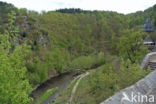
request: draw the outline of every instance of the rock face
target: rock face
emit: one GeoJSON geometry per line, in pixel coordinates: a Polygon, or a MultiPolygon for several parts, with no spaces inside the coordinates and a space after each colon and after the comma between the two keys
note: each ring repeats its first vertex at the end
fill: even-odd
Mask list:
{"type": "Polygon", "coordinates": [[[124,89],[117,93],[113,96],[104,101],[105,102],[99,103],[102,104],[156,104],[156,70],[152,72],[143,79],[142,79],[135,84],[129,87],[124,89]]]}
{"type": "Polygon", "coordinates": [[[34,19],[33,17],[26,15],[21,15],[23,14],[19,15],[18,14],[16,21],[16,25],[20,31],[19,32],[20,36],[18,37],[17,38],[15,42],[14,42],[16,46],[17,43],[20,44],[26,41],[27,41],[27,43],[33,47],[33,48],[37,46],[41,46],[45,48],[47,48],[45,47],[49,45],[47,44],[52,44],[52,42],[50,38],[51,38],[47,31],[46,31],[41,27],[40,26],[40,25],[37,19],[34,19]]]}

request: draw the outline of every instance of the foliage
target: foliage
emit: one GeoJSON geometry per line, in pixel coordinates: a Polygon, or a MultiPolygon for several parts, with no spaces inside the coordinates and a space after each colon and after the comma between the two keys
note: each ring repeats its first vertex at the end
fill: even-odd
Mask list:
{"type": "Polygon", "coordinates": [[[139,11],[135,13],[133,13],[126,15],[126,17],[129,22],[128,23],[130,27],[131,28],[135,28],[139,26],[139,28],[142,26],[147,18],[151,18],[152,22],[153,22],[153,26],[156,26],[155,24],[156,18],[156,11],[155,13],[156,8],[155,10],[156,5],[156,3],[154,6],[147,9],[143,11],[139,11]]]}
{"type": "Polygon", "coordinates": [[[55,88],[51,89],[46,92],[41,96],[37,102],[37,103],[34,104],[39,104],[46,100],[46,98],[47,100],[49,96],[50,97],[52,95],[56,92],[58,88],[55,88]]]}
{"type": "Polygon", "coordinates": [[[148,53],[148,49],[143,45],[143,37],[145,38],[146,36],[144,32],[137,31],[131,30],[126,30],[122,33],[125,34],[119,38],[119,43],[117,45],[117,49],[119,52],[120,56],[121,56],[125,59],[131,59],[129,60],[133,63],[137,62],[136,63],[143,59],[144,56],[148,53]]]}
{"type": "Polygon", "coordinates": [[[8,12],[9,14],[11,10],[17,11],[16,10],[16,9],[12,4],[8,4],[4,2],[1,2],[0,0],[0,14],[1,12],[0,19],[0,24],[1,28],[0,26],[0,31],[4,32],[4,30],[6,26],[5,26],[9,18],[8,16],[8,12]]]}
{"type": "Polygon", "coordinates": [[[137,81],[145,76],[151,71],[150,69],[144,70],[141,69],[139,64],[135,63],[134,64],[129,60],[124,61],[122,58],[121,63],[121,67],[119,76],[121,76],[119,79],[118,83],[120,87],[120,89],[122,89],[126,87],[126,86],[130,86],[130,85],[135,83],[137,81]],[[130,83],[125,83],[128,82],[130,83]]]}
{"type": "MultiPolygon", "coordinates": [[[[137,73],[136,76],[140,73],[139,70],[137,74],[138,65],[137,64],[141,61],[143,57],[148,51],[142,44],[144,38],[144,33],[140,31],[142,26],[147,18],[150,17],[152,21],[154,26],[156,26],[156,14],[155,10],[156,6],[151,7],[144,11],[140,11],[138,12],[125,15],[114,12],[104,11],[86,11],[78,9],[61,9],[56,11],[52,11],[40,13],[33,11],[29,11],[26,9],[16,9],[13,5],[1,2],[0,3],[0,32],[6,34],[1,36],[1,37],[5,38],[9,38],[9,45],[6,40],[0,44],[4,44],[6,50],[10,50],[4,53],[2,49],[1,54],[4,58],[11,54],[16,57],[17,61],[14,62],[14,64],[18,63],[19,58],[20,58],[23,69],[23,78],[25,82],[25,76],[26,74],[30,82],[33,87],[43,82],[53,75],[49,73],[60,74],[69,71],[75,71],[76,68],[83,69],[88,69],[94,66],[104,64],[106,63],[106,60],[111,59],[111,55],[112,56],[116,55],[117,58],[122,57],[124,61],[130,60],[130,64],[129,66],[133,71],[137,73]],[[9,17],[7,14],[13,9],[16,13],[16,19],[14,24],[11,19],[12,24],[7,26],[9,17]],[[20,46],[25,43],[26,39],[26,44],[31,46],[31,49],[26,58],[23,51],[27,51],[24,46],[20,46]],[[19,32],[15,27],[14,29],[14,25],[19,27],[19,32]],[[12,34],[11,36],[5,37],[7,34],[12,34]],[[102,54],[110,53],[110,56],[102,54]],[[11,29],[15,30],[12,33],[8,32],[13,30],[11,29]],[[12,26],[9,30],[8,26],[12,26]],[[20,55],[15,55],[14,52],[20,55]],[[19,54],[19,52],[23,53],[24,54],[19,54]]],[[[100,83],[108,83],[107,88],[108,92],[106,95],[110,95],[120,88],[114,90],[114,81],[105,80],[102,76],[111,79],[110,74],[116,78],[119,82],[121,79],[117,77],[119,73],[116,74],[117,67],[111,67],[110,63],[114,60],[110,60],[107,65],[99,70],[107,70],[106,66],[108,67],[110,75],[100,71],[98,71],[96,75],[91,75],[93,76],[89,78],[94,80],[92,82],[85,80],[84,84],[84,90],[88,91],[88,87],[85,83],[90,83],[89,91],[93,91],[95,93],[95,97],[85,94],[89,92],[83,91],[84,95],[87,95],[88,99],[93,98],[90,103],[101,101],[99,100],[107,97],[103,95],[99,96],[101,93],[99,89],[102,89],[106,86],[100,83]],[[100,82],[96,86],[94,82],[100,82]],[[112,89],[112,85],[113,87],[113,92],[112,89]]],[[[124,87],[128,84],[121,81],[119,86],[124,87]]],[[[126,77],[124,74],[127,75],[126,70],[120,73],[120,75],[126,77]]],[[[134,77],[130,82],[132,83],[142,77],[137,78],[134,77]]],[[[8,68],[13,66],[8,66],[8,68]]],[[[134,73],[130,71],[129,73],[134,73]]],[[[9,61],[10,57],[8,57],[9,61]]],[[[120,65],[118,62],[118,66],[120,65]]]]}
{"type": "Polygon", "coordinates": [[[15,13],[13,12],[12,11],[10,15],[9,13],[9,21],[8,30],[5,30],[5,33],[1,34],[0,37],[0,59],[0,94],[1,92],[0,99],[0,103],[3,104],[27,104],[31,102],[33,100],[29,97],[30,91],[31,93],[31,88],[29,84],[29,82],[26,75],[27,71],[27,70],[25,66],[25,60],[24,60],[28,52],[28,50],[26,46],[24,45],[19,45],[13,48],[14,44],[13,40],[17,37],[18,33],[17,28],[16,28],[13,26],[15,17],[15,13]]]}
{"type": "Polygon", "coordinates": [[[153,42],[154,41],[155,43],[156,39],[156,31],[155,31],[151,33],[150,32],[150,36],[153,42]]]}
{"type": "Polygon", "coordinates": [[[80,82],[72,103],[77,103],[92,104],[96,104],[101,102],[111,96],[116,92],[135,83],[137,81],[147,75],[150,71],[151,70],[145,71],[147,70],[142,70],[138,64],[133,64],[129,61],[124,62],[122,61],[120,72],[115,69],[112,64],[106,64],[102,66],[91,72],[91,74],[80,82]],[[130,83],[127,83],[128,82],[130,83]]]}
{"type": "Polygon", "coordinates": [[[76,79],[72,82],[71,83],[66,90],[62,91],[56,99],[54,103],[55,104],[62,104],[66,102],[68,102],[69,98],[70,99],[72,91],[79,78],[76,79]]]}
{"type": "Polygon", "coordinates": [[[75,8],[66,9],[68,8],[64,9],[60,9],[56,10],[56,12],[65,13],[74,13],[72,14],[79,13],[88,13],[90,11],[85,11],[79,8],[75,9],[75,8]]]}
{"type": "Polygon", "coordinates": [[[105,63],[104,54],[103,53],[99,53],[98,55],[82,56],[81,56],[77,58],[76,58],[70,63],[69,68],[74,69],[90,69],[90,68],[102,65],[105,63]]]}

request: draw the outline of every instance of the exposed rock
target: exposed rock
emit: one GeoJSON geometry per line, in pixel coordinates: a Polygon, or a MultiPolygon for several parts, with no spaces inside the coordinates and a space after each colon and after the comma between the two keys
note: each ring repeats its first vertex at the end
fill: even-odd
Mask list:
{"type": "Polygon", "coordinates": [[[34,18],[24,15],[21,15],[17,16],[18,20],[17,18],[16,24],[20,31],[20,37],[18,37],[18,41],[25,42],[23,41],[27,40],[29,45],[35,46],[40,45],[44,47],[48,46],[47,45],[47,43],[50,43],[51,45],[51,42],[49,34],[43,30],[40,26],[40,25],[37,20],[34,20],[34,18]]]}

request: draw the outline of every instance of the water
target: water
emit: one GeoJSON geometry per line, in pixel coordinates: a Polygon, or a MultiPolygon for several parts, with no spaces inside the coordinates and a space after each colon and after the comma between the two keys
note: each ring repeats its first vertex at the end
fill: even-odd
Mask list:
{"type": "Polygon", "coordinates": [[[35,90],[31,93],[33,94],[31,94],[34,99],[34,102],[31,104],[35,104],[35,103],[41,96],[42,95],[48,90],[56,87],[59,89],[51,96],[45,101],[40,104],[49,104],[54,101],[59,94],[59,92],[65,89],[66,87],[67,89],[67,87],[74,78],[76,75],[79,75],[75,73],[77,72],[68,72],[70,73],[65,73],[58,76],[52,78],[48,80],[42,84],[35,90]]]}

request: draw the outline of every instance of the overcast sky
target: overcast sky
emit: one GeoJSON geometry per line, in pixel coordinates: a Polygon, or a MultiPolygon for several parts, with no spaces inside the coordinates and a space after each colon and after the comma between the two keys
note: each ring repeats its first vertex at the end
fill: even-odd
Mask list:
{"type": "Polygon", "coordinates": [[[61,8],[80,8],[86,10],[103,10],[116,11],[120,13],[124,13],[125,14],[135,12],[139,10],[144,10],[148,8],[149,7],[154,6],[152,5],[156,4],[156,0],[0,0],[1,1],[3,1],[14,4],[17,7],[22,8],[26,8],[30,10],[40,11],[38,12],[45,10],[43,11],[55,10],[61,8]]]}

